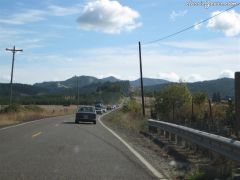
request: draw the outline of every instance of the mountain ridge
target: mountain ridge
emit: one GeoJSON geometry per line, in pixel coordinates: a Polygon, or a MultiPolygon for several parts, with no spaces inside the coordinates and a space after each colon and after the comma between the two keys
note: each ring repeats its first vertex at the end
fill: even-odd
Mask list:
{"type": "MultiPolygon", "coordinates": [[[[32,85],[22,84],[18,83],[14,83],[13,87],[15,94],[20,95],[28,95],[51,94],[74,94],[79,86],[80,91],[87,92],[88,86],[92,90],[96,90],[100,86],[105,83],[113,83],[124,82],[124,80],[117,79],[116,77],[111,76],[100,79],[92,76],[74,76],[70,78],[62,81],[47,81],[40,83],[36,83],[32,85]]],[[[189,88],[189,90],[193,92],[198,91],[202,91],[206,92],[210,95],[214,92],[221,92],[221,96],[234,96],[234,79],[228,78],[221,78],[214,80],[208,80],[189,83],[185,82],[189,88]]],[[[174,83],[169,81],[161,79],[147,78],[144,77],[143,79],[145,91],[149,92],[157,91],[168,84],[174,83]]],[[[9,84],[5,83],[0,83],[0,96],[4,96],[8,95],[9,88],[9,84]]],[[[133,81],[125,81],[129,83],[133,90],[140,88],[140,79],[137,79],[133,81]]]]}

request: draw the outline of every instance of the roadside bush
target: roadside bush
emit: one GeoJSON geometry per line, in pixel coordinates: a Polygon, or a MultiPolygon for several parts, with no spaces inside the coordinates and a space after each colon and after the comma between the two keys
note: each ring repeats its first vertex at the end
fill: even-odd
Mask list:
{"type": "Polygon", "coordinates": [[[199,170],[195,170],[197,171],[194,171],[189,175],[185,178],[188,180],[205,180],[206,179],[205,174],[205,173],[199,170]]]}
{"type": "Polygon", "coordinates": [[[45,111],[40,107],[35,105],[27,105],[29,106],[24,106],[24,109],[28,111],[41,112],[45,111]]]}
{"type": "Polygon", "coordinates": [[[6,113],[19,112],[23,110],[23,106],[22,108],[21,106],[17,104],[14,104],[10,105],[5,108],[0,112],[2,113],[6,113]]]}
{"type": "Polygon", "coordinates": [[[125,112],[131,112],[137,114],[141,112],[141,108],[139,104],[137,103],[135,99],[131,98],[133,99],[131,99],[126,103],[123,105],[122,111],[125,112]]]}
{"type": "Polygon", "coordinates": [[[190,103],[191,97],[190,91],[189,90],[186,85],[182,83],[179,84],[175,83],[177,84],[172,84],[167,86],[163,88],[158,92],[156,93],[155,102],[155,109],[158,114],[162,118],[167,120],[172,119],[172,112],[177,110],[184,106],[186,104],[190,103]]]}
{"type": "Polygon", "coordinates": [[[26,111],[41,112],[44,110],[38,106],[34,105],[20,106],[22,105],[17,104],[13,104],[8,106],[2,110],[1,109],[1,113],[13,113],[26,111]]]}

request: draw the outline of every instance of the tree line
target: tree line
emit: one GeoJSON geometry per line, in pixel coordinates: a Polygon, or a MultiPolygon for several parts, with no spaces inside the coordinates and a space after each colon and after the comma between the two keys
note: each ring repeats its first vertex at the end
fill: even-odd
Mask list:
{"type": "Polygon", "coordinates": [[[220,134],[230,135],[236,131],[235,126],[235,117],[234,102],[230,99],[227,101],[221,101],[220,93],[216,92],[210,97],[204,92],[197,92],[191,93],[188,88],[186,84],[182,83],[175,83],[169,85],[162,88],[157,92],[153,93],[154,101],[152,107],[151,113],[152,117],[164,121],[173,122],[171,123],[181,124],[195,128],[220,134]],[[227,129],[227,132],[223,132],[227,129]]]}

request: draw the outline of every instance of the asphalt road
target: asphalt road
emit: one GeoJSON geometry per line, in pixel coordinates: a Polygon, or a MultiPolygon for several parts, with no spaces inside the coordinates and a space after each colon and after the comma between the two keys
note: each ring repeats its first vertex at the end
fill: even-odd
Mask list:
{"type": "Polygon", "coordinates": [[[0,129],[0,179],[6,180],[19,179],[23,180],[40,179],[52,180],[91,179],[127,179],[131,180],[138,179],[155,179],[151,172],[114,136],[97,122],[97,125],[89,124],[74,124],[74,116],[65,116],[63,117],[58,117],[45,119],[6,129],[0,129]]]}

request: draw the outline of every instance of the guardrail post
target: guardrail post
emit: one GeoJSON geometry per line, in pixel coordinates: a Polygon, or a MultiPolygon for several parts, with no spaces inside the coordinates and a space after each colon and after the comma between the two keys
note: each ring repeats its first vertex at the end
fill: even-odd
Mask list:
{"type": "Polygon", "coordinates": [[[236,126],[235,126],[236,128],[236,132],[238,137],[239,136],[240,122],[240,72],[235,72],[235,103],[236,119],[236,124],[235,122],[236,126]]]}
{"type": "Polygon", "coordinates": [[[149,126],[149,132],[152,133],[157,133],[158,131],[159,130],[155,127],[151,126],[149,126]]]}
{"type": "Polygon", "coordinates": [[[217,153],[228,158],[238,162],[240,162],[240,142],[236,139],[227,138],[222,136],[217,135],[208,133],[203,131],[201,131],[184,126],[156,120],[149,120],[148,122],[150,127],[151,126],[164,130],[164,138],[167,142],[169,139],[170,133],[175,135],[175,140],[177,137],[177,144],[181,143],[183,147],[194,150],[198,153],[198,151],[203,152],[204,152],[206,156],[217,153]],[[209,154],[208,151],[213,152],[215,152],[210,154],[209,154]],[[180,135],[181,139],[179,137],[180,135]]]}
{"type": "Polygon", "coordinates": [[[170,135],[170,139],[171,141],[175,141],[175,134],[171,133],[170,135]]]}
{"type": "Polygon", "coordinates": [[[178,145],[182,145],[182,138],[179,136],[177,136],[176,139],[176,144],[178,145]]]}
{"type": "Polygon", "coordinates": [[[160,129],[160,133],[159,131],[160,136],[164,136],[164,130],[160,129]]]}
{"type": "Polygon", "coordinates": [[[168,139],[169,139],[169,132],[165,131],[164,135],[165,133],[165,138],[168,139]]]}

